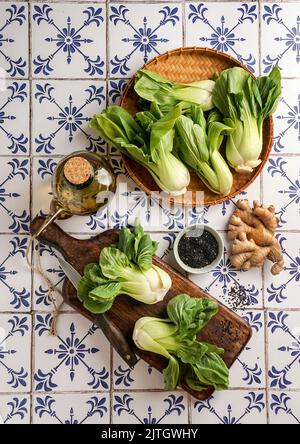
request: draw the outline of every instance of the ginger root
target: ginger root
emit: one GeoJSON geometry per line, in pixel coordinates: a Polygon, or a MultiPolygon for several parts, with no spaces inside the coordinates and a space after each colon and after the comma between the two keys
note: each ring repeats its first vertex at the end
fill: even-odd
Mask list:
{"type": "Polygon", "coordinates": [[[257,201],[253,201],[253,208],[250,207],[247,199],[240,199],[236,204],[237,208],[231,216],[229,221],[228,230],[228,238],[233,241],[230,254],[230,260],[233,266],[244,270],[248,270],[252,267],[262,267],[266,259],[270,260],[274,263],[271,269],[272,275],[277,275],[282,271],[284,264],[282,252],[279,244],[275,237],[275,233],[279,220],[275,215],[275,210],[274,206],[265,207],[257,201]]]}

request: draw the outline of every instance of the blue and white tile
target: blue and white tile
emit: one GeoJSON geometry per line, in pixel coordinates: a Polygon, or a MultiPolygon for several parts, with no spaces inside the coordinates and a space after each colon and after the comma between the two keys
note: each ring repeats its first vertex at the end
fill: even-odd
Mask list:
{"type": "Polygon", "coordinates": [[[284,230],[299,230],[300,200],[300,183],[299,179],[300,175],[300,168],[298,158],[292,157],[270,157],[270,158],[263,171],[263,198],[265,204],[274,204],[276,208],[276,214],[279,218],[279,224],[278,228],[284,230]]]}
{"type": "Polygon", "coordinates": [[[268,351],[269,367],[268,371],[269,381],[269,386],[273,389],[300,389],[300,383],[299,375],[300,367],[300,319],[298,311],[269,311],[267,320],[268,322],[268,351]]]}
{"type": "Polygon", "coordinates": [[[170,205],[165,202],[161,203],[156,197],[151,198],[139,189],[135,183],[130,179],[128,174],[125,170],[121,157],[115,156],[111,158],[111,163],[117,177],[117,182],[118,186],[116,194],[110,205],[110,212],[109,225],[113,228],[119,228],[123,225],[133,225],[137,217],[144,227],[146,231],[179,231],[185,227],[185,211],[183,207],[179,205],[170,205]]]}
{"type": "Polygon", "coordinates": [[[186,395],[180,392],[168,393],[170,392],[132,392],[128,393],[120,392],[114,392],[113,399],[113,424],[146,424],[148,425],[188,423],[188,414],[187,399],[186,395]]]}
{"type": "Polygon", "coordinates": [[[192,424],[198,424],[267,424],[266,409],[266,396],[265,391],[249,390],[235,390],[233,391],[229,391],[217,393],[204,402],[196,401],[193,406],[192,413],[192,424]]]}
{"type": "MultiPolygon", "coordinates": [[[[108,101],[110,105],[114,104],[118,105],[122,94],[126,86],[129,79],[114,79],[108,81],[108,101]]],[[[116,155],[120,152],[115,148],[109,145],[108,149],[110,154],[112,155],[116,155]]]]}
{"type": "MultiPolygon", "coordinates": [[[[46,215],[49,213],[50,204],[52,199],[51,182],[52,176],[59,160],[58,158],[50,158],[45,157],[41,158],[36,157],[33,161],[33,175],[32,184],[33,194],[32,213],[34,217],[39,214],[46,215]]],[[[72,216],[71,218],[57,222],[64,231],[75,233],[87,233],[96,234],[100,231],[107,229],[108,222],[107,207],[95,215],[87,216],[72,216]]]]}
{"type": "Polygon", "coordinates": [[[28,4],[24,2],[17,3],[5,1],[7,2],[0,2],[0,77],[3,77],[2,70],[6,72],[9,77],[28,77],[28,59],[29,55],[28,50],[28,4]]]}
{"type": "Polygon", "coordinates": [[[288,153],[299,154],[300,128],[300,95],[299,80],[287,80],[283,79],[283,88],[282,97],[273,118],[274,124],[274,139],[273,148],[276,153],[288,153]]]}
{"type": "Polygon", "coordinates": [[[9,393],[19,393],[30,392],[31,388],[31,316],[22,314],[0,314],[0,392],[9,393]]]}
{"type": "Polygon", "coordinates": [[[30,396],[26,395],[22,395],[0,395],[0,424],[30,424],[30,396]]]}
{"type": "Polygon", "coordinates": [[[110,62],[110,69],[111,77],[130,77],[145,63],[161,53],[177,48],[182,46],[182,9],[180,4],[176,3],[143,4],[129,3],[124,4],[120,3],[110,4],[109,15],[110,62]]]}
{"type": "Polygon", "coordinates": [[[103,393],[99,394],[70,394],[43,395],[34,395],[33,400],[33,424],[66,424],[70,425],[77,424],[105,424],[109,423],[109,396],[103,393]]]}
{"type": "Polygon", "coordinates": [[[287,391],[289,392],[281,391],[283,392],[269,392],[269,398],[270,412],[269,416],[270,420],[270,424],[300,424],[300,405],[299,400],[300,392],[287,391]]]}
{"type": "Polygon", "coordinates": [[[202,46],[207,47],[225,52],[237,59],[247,67],[251,72],[258,73],[258,60],[259,56],[258,47],[258,31],[259,27],[258,12],[258,3],[232,2],[226,2],[226,6],[222,8],[219,3],[216,2],[186,3],[186,35],[185,46],[202,46]]]}
{"type": "Polygon", "coordinates": [[[265,342],[264,311],[246,311],[240,315],[249,323],[252,330],[252,337],[247,345],[230,370],[230,388],[246,388],[251,389],[266,388],[265,361],[265,342]]]}
{"type": "Polygon", "coordinates": [[[97,3],[50,3],[49,2],[32,4],[32,71],[35,77],[82,78],[106,78],[106,5],[97,3]]]}
{"type": "Polygon", "coordinates": [[[24,155],[29,154],[29,86],[28,81],[7,81],[5,89],[0,89],[0,155],[24,155]]]}
{"type": "Polygon", "coordinates": [[[24,236],[1,235],[0,268],[0,280],[1,302],[0,311],[21,311],[23,312],[31,310],[31,277],[30,270],[27,264],[25,256],[28,243],[28,238],[24,236]]]}
{"type": "Polygon", "coordinates": [[[60,314],[57,323],[57,336],[50,335],[50,330],[52,323],[52,314],[39,313],[35,315],[35,320],[34,337],[35,341],[34,356],[34,389],[36,392],[85,391],[108,391],[110,386],[110,345],[100,330],[89,321],[79,314],[60,314]]]}
{"type": "Polygon", "coordinates": [[[211,294],[222,303],[230,307],[234,307],[236,302],[236,296],[231,296],[232,292],[237,286],[242,288],[245,292],[247,300],[246,308],[263,308],[262,287],[262,270],[259,268],[253,268],[247,271],[238,270],[231,265],[228,253],[229,249],[229,245],[225,238],[225,233],[221,233],[225,246],[223,256],[220,262],[213,270],[208,273],[197,275],[190,275],[190,279],[206,291],[211,294]]]}
{"type": "Polygon", "coordinates": [[[29,232],[29,227],[30,213],[29,209],[30,205],[30,164],[29,159],[20,157],[16,158],[0,157],[0,231],[3,232],[19,234],[29,232]]]}
{"type": "Polygon", "coordinates": [[[263,3],[261,10],[262,19],[261,20],[261,31],[262,73],[268,74],[277,63],[281,69],[283,77],[295,77],[300,75],[300,31],[299,2],[275,3],[263,3]]]}
{"type": "Polygon", "coordinates": [[[277,277],[270,274],[269,270],[264,270],[265,290],[265,306],[268,307],[283,309],[282,308],[300,309],[299,289],[300,271],[300,248],[299,250],[300,233],[278,233],[277,237],[283,252],[283,256],[285,264],[282,272],[277,277]]]}
{"type": "Polygon", "coordinates": [[[258,177],[247,189],[240,194],[235,197],[216,205],[206,206],[200,206],[189,208],[187,208],[187,224],[213,224],[213,227],[218,230],[226,230],[227,228],[229,218],[232,213],[236,208],[234,203],[239,199],[248,199],[251,205],[254,199],[259,199],[260,193],[260,178],[258,177]]]}
{"type": "Polygon", "coordinates": [[[86,149],[90,151],[106,153],[106,146],[95,130],[89,128],[89,121],[95,114],[100,112],[106,105],[106,87],[105,82],[101,81],[93,82],[87,80],[77,81],[40,80],[33,83],[33,125],[32,136],[34,153],[42,155],[66,155],[78,150],[86,149]]]}

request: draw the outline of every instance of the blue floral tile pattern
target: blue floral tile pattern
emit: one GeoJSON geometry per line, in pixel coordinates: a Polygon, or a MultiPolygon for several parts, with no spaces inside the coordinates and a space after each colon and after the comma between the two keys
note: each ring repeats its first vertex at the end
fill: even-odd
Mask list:
{"type": "Polygon", "coordinates": [[[247,67],[251,72],[257,72],[258,50],[258,40],[254,37],[258,35],[258,7],[257,2],[246,3],[240,2],[226,2],[226,8],[220,7],[220,3],[214,2],[202,2],[200,3],[187,3],[186,8],[187,31],[185,45],[187,46],[205,46],[228,53],[237,59],[247,67]]]}
{"type": "Polygon", "coordinates": [[[31,374],[30,352],[31,342],[31,316],[22,314],[14,315],[0,314],[0,392],[13,392],[17,393],[30,392],[31,388],[30,376],[31,374]]]}
{"type": "Polygon", "coordinates": [[[75,394],[36,395],[34,398],[33,409],[34,413],[33,422],[35,424],[65,424],[69,425],[82,424],[105,424],[109,422],[109,400],[108,395],[102,393],[100,394],[75,394]]]}
{"type": "Polygon", "coordinates": [[[29,154],[29,86],[28,81],[6,81],[6,88],[3,92],[0,87],[0,154],[5,155],[24,155],[29,154]]]}
{"type": "Polygon", "coordinates": [[[262,69],[264,73],[268,74],[277,63],[282,70],[284,77],[295,77],[300,75],[300,27],[299,4],[298,2],[287,3],[279,4],[275,2],[273,3],[264,3],[262,6],[262,39],[261,43],[262,47],[262,69]]]}
{"type": "Polygon", "coordinates": [[[65,155],[77,150],[86,149],[90,151],[105,152],[106,146],[95,131],[89,128],[89,122],[93,115],[100,112],[105,106],[106,102],[106,87],[104,82],[77,81],[69,82],[51,80],[53,81],[39,81],[34,84],[33,93],[34,97],[33,110],[34,108],[33,129],[34,149],[35,153],[44,155],[55,154],[61,154],[65,155]]]}
{"type": "Polygon", "coordinates": [[[165,423],[170,424],[183,423],[187,423],[187,400],[185,395],[179,392],[175,392],[170,395],[168,392],[148,393],[146,401],[144,394],[132,392],[129,394],[123,392],[119,393],[115,392],[113,402],[113,424],[139,424],[156,425],[165,423]]]}
{"type": "Polygon", "coordinates": [[[78,314],[61,314],[57,324],[58,336],[53,336],[49,335],[50,328],[52,321],[52,315],[50,314],[36,314],[35,321],[35,364],[34,379],[35,391],[49,392],[56,391],[77,391],[81,390],[92,391],[108,391],[110,382],[108,364],[110,353],[110,348],[108,342],[98,328],[78,314]]]}
{"type": "Polygon", "coordinates": [[[264,188],[264,202],[276,203],[276,214],[279,218],[279,228],[285,230],[299,229],[300,199],[300,180],[299,182],[300,171],[299,162],[293,157],[270,157],[270,158],[263,172],[264,188]],[[276,187],[274,187],[274,182],[276,179],[276,187]]]}
{"type": "Polygon", "coordinates": [[[105,6],[95,3],[71,4],[39,3],[33,4],[32,25],[33,46],[32,65],[32,71],[36,77],[65,77],[70,78],[77,77],[81,78],[96,77],[104,78],[106,69],[105,64],[106,45],[105,32],[105,6]]]}
{"type": "Polygon", "coordinates": [[[0,2],[0,72],[1,69],[5,70],[8,76],[26,78],[28,74],[28,4],[24,2],[20,3],[7,2],[0,2]]]}
{"type": "Polygon", "coordinates": [[[159,4],[132,4],[128,3],[124,4],[110,4],[109,18],[110,46],[110,69],[111,77],[129,77],[147,61],[163,52],[182,46],[182,14],[181,5],[177,3],[159,4]]]}
{"type": "Polygon", "coordinates": [[[296,154],[299,153],[300,129],[300,95],[299,80],[283,80],[283,94],[274,117],[275,130],[275,134],[273,148],[275,153],[292,153],[296,154]]]}
{"type": "Polygon", "coordinates": [[[265,365],[265,355],[264,332],[264,315],[263,311],[246,311],[241,315],[248,323],[252,330],[252,338],[233,366],[230,373],[230,388],[248,388],[252,390],[254,388],[266,388],[265,365]]]}
{"type": "Polygon", "coordinates": [[[288,388],[300,389],[299,373],[300,361],[300,333],[299,312],[281,311],[270,311],[268,314],[268,332],[269,354],[269,369],[268,373],[269,379],[269,387],[284,390],[288,388]]]}
{"type": "Polygon", "coordinates": [[[250,390],[248,391],[236,390],[230,392],[217,394],[211,397],[207,400],[203,402],[198,401],[194,403],[192,414],[192,422],[196,424],[266,424],[266,396],[264,391],[258,391],[250,390]]]}
{"type": "Polygon", "coordinates": [[[0,279],[1,301],[0,311],[30,311],[31,307],[31,277],[28,272],[27,265],[25,258],[26,249],[28,244],[28,238],[24,236],[16,236],[0,235],[2,249],[0,253],[0,279]]]}
{"type": "Polygon", "coordinates": [[[29,222],[30,218],[29,211],[29,204],[30,186],[29,182],[30,166],[29,159],[18,157],[20,158],[12,158],[0,157],[0,228],[1,232],[20,234],[29,231],[29,222]]]}
{"type": "Polygon", "coordinates": [[[285,263],[284,270],[280,275],[272,276],[267,272],[265,274],[265,306],[282,309],[283,308],[300,308],[300,302],[298,293],[300,276],[300,263],[299,240],[299,233],[278,233],[277,237],[282,249],[285,263]]]}
{"type": "Polygon", "coordinates": [[[0,424],[30,424],[30,397],[27,395],[0,395],[0,424]]]}
{"type": "Polygon", "coordinates": [[[276,423],[285,424],[300,424],[300,419],[299,396],[299,392],[295,392],[291,391],[287,392],[283,391],[281,392],[270,392],[269,396],[270,412],[270,424],[278,424],[276,423]]]}
{"type": "MultiPolygon", "coordinates": [[[[44,157],[42,158],[36,157],[33,162],[33,215],[35,216],[39,214],[44,216],[48,214],[52,197],[51,186],[51,182],[52,176],[58,162],[58,158],[52,158],[44,157]],[[38,192],[42,189],[43,193],[38,192]]],[[[97,214],[89,216],[74,216],[69,219],[56,222],[66,231],[74,233],[78,232],[93,233],[95,234],[106,229],[108,225],[108,220],[107,207],[97,214]]]]}

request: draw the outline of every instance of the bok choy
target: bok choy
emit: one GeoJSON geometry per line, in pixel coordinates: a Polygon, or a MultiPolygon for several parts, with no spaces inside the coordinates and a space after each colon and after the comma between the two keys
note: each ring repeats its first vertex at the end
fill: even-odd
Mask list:
{"type": "Polygon", "coordinates": [[[158,74],[148,70],[142,69],[137,72],[136,76],[136,80],[134,88],[137,94],[143,99],[150,102],[156,102],[159,106],[162,112],[165,113],[169,111],[181,102],[183,109],[189,109],[191,103],[200,105],[203,110],[206,111],[213,109],[212,96],[212,92],[214,85],[214,81],[210,80],[202,80],[187,84],[171,82],[158,74]]]}
{"type": "Polygon", "coordinates": [[[175,131],[174,126],[177,119],[181,113],[180,107],[176,107],[163,117],[157,120],[154,124],[151,121],[151,133],[147,134],[144,130],[127,111],[118,106],[110,106],[100,114],[96,116],[91,120],[90,127],[97,129],[102,139],[122,152],[146,168],[147,168],[159,187],[164,191],[172,195],[180,195],[185,193],[190,181],[190,175],[186,166],[172,153],[175,131]]]}
{"type": "Polygon", "coordinates": [[[226,156],[229,163],[237,172],[250,172],[261,163],[260,156],[262,150],[263,140],[263,121],[275,111],[281,95],[281,76],[279,68],[275,66],[268,77],[261,77],[254,79],[248,72],[241,68],[236,67],[225,70],[221,73],[216,81],[212,94],[214,104],[220,111],[225,116],[224,123],[234,130],[228,136],[226,147],[226,156]]]}
{"type": "Polygon", "coordinates": [[[84,274],[77,287],[77,293],[78,297],[86,309],[93,313],[104,313],[110,309],[116,297],[121,294],[127,295],[141,302],[148,304],[154,304],[162,300],[171,286],[171,280],[167,272],[152,264],[152,258],[156,251],[157,247],[157,243],[152,241],[149,235],[145,234],[141,226],[138,223],[132,231],[126,227],[122,229],[119,236],[118,244],[103,249],[100,254],[99,263],[93,263],[89,264],[85,267],[84,274]]]}
{"type": "Polygon", "coordinates": [[[217,390],[227,389],[229,384],[229,371],[221,356],[225,351],[213,345],[198,341],[196,335],[212,318],[218,311],[217,303],[209,299],[192,298],[182,293],[169,301],[167,308],[168,319],[149,317],[140,318],[135,325],[133,339],[137,347],[143,350],[159,354],[169,360],[168,365],[163,372],[166,390],[174,390],[177,386],[182,375],[190,388],[200,391],[212,386],[217,390]]]}
{"type": "Polygon", "coordinates": [[[207,122],[200,106],[192,105],[189,115],[179,117],[176,122],[176,131],[178,136],[177,147],[177,152],[182,161],[194,170],[209,189],[218,194],[225,195],[229,194],[233,182],[233,178],[230,169],[219,151],[224,135],[229,134],[232,130],[230,127],[221,123],[221,117],[217,110],[210,111],[207,122]]]}

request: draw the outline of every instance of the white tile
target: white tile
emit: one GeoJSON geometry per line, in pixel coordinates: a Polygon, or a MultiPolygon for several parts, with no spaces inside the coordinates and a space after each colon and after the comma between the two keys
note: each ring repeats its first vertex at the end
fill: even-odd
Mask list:
{"type": "Polygon", "coordinates": [[[193,404],[192,413],[192,424],[266,424],[266,396],[264,391],[251,390],[235,390],[233,391],[229,391],[216,393],[205,402],[198,401],[193,404]]]}
{"type": "Polygon", "coordinates": [[[275,113],[273,117],[274,125],[274,136],[273,151],[281,153],[290,153],[299,154],[300,124],[299,118],[300,114],[300,93],[299,80],[287,80],[283,79],[282,97],[275,113]]]}
{"type": "Polygon", "coordinates": [[[24,155],[29,154],[29,85],[28,81],[6,81],[6,88],[2,90],[0,86],[0,155],[24,155]]]}
{"type": "Polygon", "coordinates": [[[134,182],[130,179],[128,174],[125,170],[120,156],[113,156],[111,159],[111,164],[117,176],[117,192],[110,204],[109,213],[109,225],[113,228],[120,228],[120,226],[128,224],[133,225],[137,217],[144,227],[146,231],[179,231],[185,227],[185,211],[183,207],[179,205],[170,205],[165,202],[161,203],[155,198],[151,198],[145,193],[140,190],[134,182]]]}
{"type": "Polygon", "coordinates": [[[0,311],[31,311],[31,273],[26,261],[25,257],[28,244],[28,238],[24,236],[19,236],[1,235],[0,266],[0,280],[1,302],[0,311]]]}
{"type": "Polygon", "coordinates": [[[287,392],[280,392],[269,392],[270,418],[270,424],[300,424],[300,402],[299,404],[300,397],[300,393],[291,391],[287,392]]]}
{"type": "Polygon", "coordinates": [[[222,8],[218,2],[200,2],[196,3],[186,3],[186,35],[185,46],[200,46],[207,47],[225,52],[237,59],[242,63],[250,70],[257,73],[258,69],[258,60],[259,56],[258,47],[258,3],[232,2],[227,2],[222,8]]]}
{"type": "Polygon", "coordinates": [[[109,80],[108,85],[108,93],[109,103],[112,104],[119,104],[119,100],[126,85],[128,81],[128,79],[115,79],[113,80],[109,80]]]}
{"type": "Polygon", "coordinates": [[[33,399],[33,424],[99,424],[105,424],[109,423],[109,396],[103,393],[97,394],[66,394],[44,395],[35,395],[33,399]]]}
{"type": "Polygon", "coordinates": [[[30,392],[31,388],[31,316],[22,314],[0,314],[0,392],[17,393],[30,392]]]}
{"type": "Polygon", "coordinates": [[[35,391],[49,392],[54,391],[108,391],[110,383],[110,347],[108,342],[100,330],[90,322],[82,316],[78,314],[60,314],[57,323],[57,336],[53,336],[49,334],[51,323],[52,325],[52,315],[50,314],[36,314],[35,319],[35,344],[34,359],[35,363],[34,376],[34,387],[35,391]]]}
{"type": "Polygon", "coordinates": [[[265,367],[265,355],[264,322],[264,311],[246,311],[241,316],[248,322],[252,329],[252,338],[235,362],[230,370],[230,388],[247,388],[252,390],[254,388],[266,388],[265,367]]]}
{"type": "Polygon", "coordinates": [[[106,8],[104,4],[92,3],[73,4],[59,2],[61,3],[37,3],[32,5],[32,72],[35,77],[83,78],[96,77],[105,78],[106,72],[106,23],[106,8]]]}
{"type": "Polygon", "coordinates": [[[29,159],[19,157],[19,158],[0,157],[0,231],[3,232],[20,234],[29,231],[30,186],[29,174],[30,172],[30,164],[29,159]]]}
{"type": "Polygon", "coordinates": [[[106,147],[96,131],[89,128],[89,121],[95,114],[100,112],[106,105],[106,85],[104,81],[91,82],[90,80],[74,81],[60,81],[54,80],[44,81],[40,80],[33,83],[32,93],[33,97],[33,128],[32,132],[33,148],[35,154],[47,155],[66,155],[76,151],[85,149],[105,153],[106,147]]]}
{"type": "Polygon", "coordinates": [[[284,389],[288,388],[299,389],[300,385],[299,375],[300,365],[299,357],[300,351],[300,319],[299,312],[285,311],[269,311],[267,320],[268,322],[268,353],[269,367],[268,371],[269,381],[269,387],[274,388],[284,389]]]}
{"type": "Polygon", "coordinates": [[[299,184],[300,168],[298,158],[292,157],[270,157],[270,158],[263,171],[263,192],[264,204],[267,205],[273,204],[276,209],[276,215],[280,218],[278,228],[285,230],[298,230],[299,228],[300,203],[299,194],[299,184]]]}
{"type": "MultiPolygon", "coordinates": [[[[51,188],[51,179],[59,159],[55,158],[44,158],[34,158],[33,163],[33,198],[32,211],[34,217],[39,214],[48,215],[52,197],[51,188]]],[[[89,233],[95,232],[95,234],[106,229],[108,217],[107,214],[107,207],[98,214],[90,216],[72,216],[71,218],[59,221],[56,221],[63,230],[69,232],[78,233],[82,232],[89,233]]]]}
{"type": "Polygon", "coordinates": [[[0,2],[0,77],[6,77],[7,74],[10,77],[28,77],[28,5],[24,2],[17,3],[11,2],[0,2]]]}
{"type": "Polygon", "coordinates": [[[299,14],[299,2],[289,2],[279,4],[275,3],[263,3],[261,10],[262,19],[261,32],[262,66],[262,72],[267,75],[277,63],[282,70],[283,77],[295,77],[300,75],[300,53],[299,14]]]}
{"type": "Polygon", "coordinates": [[[123,3],[115,3],[110,5],[109,14],[110,64],[110,71],[111,77],[129,77],[145,63],[159,54],[182,46],[182,12],[181,5],[177,3],[139,4],[123,3]]]}
{"type": "Polygon", "coordinates": [[[235,197],[216,205],[206,206],[200,206],[189,208],[187,208],[187,224],[213,224],[213,227],[218,230],[226,230],[228,225],[228,221],[230,216],[235,209],[235,202],[239,199],[249,199],[250,204],[252,204],[253,200],[260,198],[260,177],[258,177],[247,189],[235,197]]]}
{"type": "Polygon", "coordinates": [[[188,421],[187,404],[187,396],[179,392],[170,393],[168,392],[136,392],[125,393],[114,392],[113,401],[113,424],[135,424],[139,423],[156,425],[166,423],[166,424],[187,423],[188,421]]]}
{"type": "Polygon", "coordinates": [[[113,361],[113,374],[114,388],[115,390],[124,389],[134,390],[137,389],[141,390],[154,389],[164,389],[163,375],[158,371],[154,368],[149,365],[143,360],[139,359],[136,365],[132,368],[126,365],[126,364],[118,354],[114,350],[113,361]]]}
{"type": "Polygon", "coordinates": [[[262,270],[259,268],[253,268],[247,271],[247,272],[235,269],[231,264],[228,256],[229,246],[227,241],[225,238],[225,233],[220,233],[224,241],[225,247],[223,256],[218,266],[215,267],[211,272],[198,275],[191,275],[188,277],[200,287],[212,295],[222,303],[232,308],[237,304],[240,306],[239,302],[235,296],[231,296],[231,290],[239,286],[244,288],[246,295],[246,308],[248,309],[253,307],[258,308],[262,308],[263,304],[262,297],[262,270]]]}
{"type": "Polygon", "coordinates": [[[0,424],[30,424],[30,396],[26,395],[0,395],[0,424]]]}
{"type": "Polygon", "coordinates": [[[300,274],[299,270],[300,260],[300,250],[299,245],[300,237],[300,233],[278,233],[277,237],[282,249],[285,264],[283,270],[279,275],[273,276],[269,270],[269,266],[266,266],[264,271],[265,277],[265,306],[275,308],[300,308],[299,291],[299,284],[300,274]]]}

